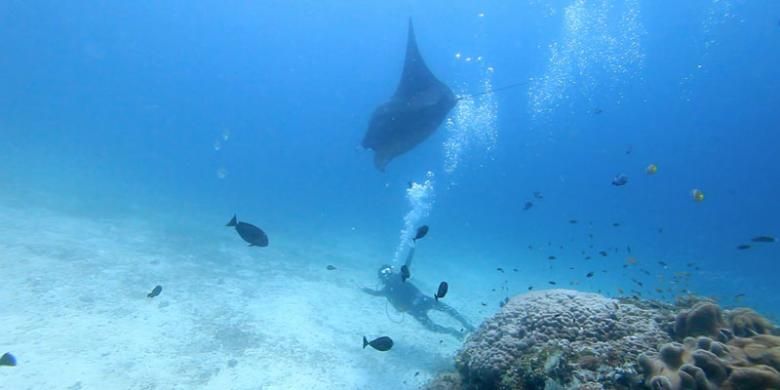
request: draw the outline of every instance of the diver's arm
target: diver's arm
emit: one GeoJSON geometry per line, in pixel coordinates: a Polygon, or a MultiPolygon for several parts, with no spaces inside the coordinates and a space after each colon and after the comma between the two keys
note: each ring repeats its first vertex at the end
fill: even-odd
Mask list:
{"type": "Polygon", "coordinates": [[[411,265],[415,251],[415,246],[410,246],[410,248],[405,261],[405,265],[409,270],[411,269],[411,265]]]}
{"type": "Polygon", "coordinates": [[[363,287],[361,290],[363,292],[373,296],[383,296],[385,295],[383,291],[384,290],[375,290],[368,288],[363,287]]]}

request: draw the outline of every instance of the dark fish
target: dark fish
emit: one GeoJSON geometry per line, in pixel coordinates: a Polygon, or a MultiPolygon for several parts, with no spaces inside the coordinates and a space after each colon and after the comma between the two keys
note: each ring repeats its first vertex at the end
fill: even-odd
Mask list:
{"type": "Polygon", "coordinates": [[[444,298],[448,291],[448,283],[444,281],[442,281],[439,286],[437,291],[434,296],[434,297],[437,302],[440,298],[444,298]]]}
{"type": "Polygon", "coordinates": [[[633,150],[633,146],[632,145],[628,145],[626,150],[625,153],[626,155],[630,155],[631,154],[633,150]]]}
{"type": "Polygon", "coordinates": [[[10,353],[4,353],[0,359],[0,366],[16,366],[17,362],[15,357],[10,353]]]}
{"type": "Polygon", "coordinates": [[[631,254],[632,252],[632,250],[630,246],[626,246],[628,247],[626,248],[628,253],[631,254]]]}
{"type": "Polygon", "coordinates": [[[551,260],[555,260],[556,258],[556,256],[548,256],[548,259],[551,260]]]}
{"type": "Polygon", "coordinates": [[[555,285],[558,284],[554,281],[549,281],[547,282],[551,285],[555,285]]]}
{"type": "Polygon", "coordinates": [[[746,296],[745,295],[744,293],[740,293],[736,295],[735,294],[735,299],[740,299],[746,296]]]}
{"type": "Polygon", "coordinates": [[[327,265],[326,268],[328,270],[333,271],[331,270],[336,270],[336,267],[332,265],[327,265]]]}
{"type": "Polygon", "coordinates": [[[628,183],[628,178],[626,175],[620,174],[613,178],[613,179],[611,183],[615,186],[622,186],[628,183]]]}
{"type": "Polygon", "coordinates": [[[415,241],[422,238],[426,236],[429,230],[429,229],[428,225],[423,225],[417,229],[416,234],[413,240],[414,241],[415,241]]]}
{"type": "Polygon", "coordinates": [[[162,286],[158,285],[146,296],[149,298],[153,298],[157,296],[161,293],[162,289],[162,286]]]}
{"type": "Polygon", "coordinates": [[[524,204],[523,210],[526,211],[533,207],[533,203],[529,201],[524,204]]]}
{"type": "Polygon", "coordinates": [[[643,283],[642,282],[632,278],[631,280],[635,283],[641,287],[643,287],[643,283]]]}
{"type": "Polygon", "coordinates": [[[586,255],[585,260],[587,260],[591,259],[591,256],[587,256],[586,255]]]}
{"type": "Polygon", "coordinates": [[[401,267],[401,277],[403,282],[410,278],[411,274],[409,269],[406,264],[401,267]]]}
{"type": "Polygon", "coordinates": [[[761,243],[771,243],[776,242],[776,238],[771,236],[757,236],[752,239],[752,242],[761,243]]]}
{"type": "Polygon", "coordinates": [[[605,251],[599,251],[599,254],[603,256],[608,256],[608,253],[605,251]]]}
{"type": "Polygon", "coordinates": [[[568,223],[572,224],[576,224],[579,222],[575,219],[573,219],[568,221],[570,222],[568,223]]]}
{"type": "Polygon", "coordinates": [[[518,272],[518,269],[517,268],[513,268],[513,272],[518,272]]]}
{"type": "Polygon", "coordinates": [[[599,115],[603,113],[603,109],[597,107],[593,109],[592,109],[591,113],[594,115],[599,115]]]}
{"type": "Polygon", "coordinates": [[[496,268],[497,271],[504,273],[504,269],[500,267],[496,268]]]}
{"type": "Polygon", "coordinates": [[[527,290],[529,291],[533,290],[534,287],[532,286],[528,286],[527,290]]]}
{"type": "Polygon", "coordinates": [[[587,278],[590,278],[594,276],[594,272],[590,271],[592,272],[588,272],[586,275],[587,278]]]}
{"type": "Polygon", "coordinates": [[[481,302],[482,307],[483,306],[487,306],[487,303],[483,302],[481,302]]]}
{"type": "Polygon", "coordinates": [[[533,194],[534,198],[539,199],[541,199],[540,200],[544,198],[542,193],[537,191],[535,192],[533,192],[533,194]]]}
{"type": "Polygon", "coordinates": [[[621,225],[620,223],[616,222],[611,225],[614,227],[620,227],[621,225]]]}
{"type": "Polygon", "coordinates": [[[251,224],[244,222],[238,222],[235,214],[228,224],[225,225],[229,227],[234,227],[242,239],[249,243],[249,246],[267,247],[269,243],[267,235],[263,230],[251,224]]]}
{"type": "Polygon", "coordinates": [[[751,246],[747,244],[740,244],[742,245],[738,245],[737,248],[739,250],[745,250],[751,248],[751,246]]]}
{"type": "Polygon", "coordinates": [[[390,337],[384,336],[375,339],[371,341],[367,341],[366,337],[364,335],[363,340],[363,350],[366,346],[370,346],[375,349],[379,351],[387,351],[391,349],[393,345],[393,341],[390,337]]]}

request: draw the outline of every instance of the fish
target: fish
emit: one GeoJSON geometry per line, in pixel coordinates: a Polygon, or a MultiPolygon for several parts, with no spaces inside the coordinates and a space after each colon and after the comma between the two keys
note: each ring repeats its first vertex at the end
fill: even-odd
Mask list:
{"type": "Polygon", "coordinates": [[[519,271],[518,268],[513,268],[513,272],[518,272],[519,271]]]}
{"type": "Polygon", "coordinates": [[[534,287],[532,286],[528,286],[527,290],[529,291],[533,290],[534,287]]]}
{"type": "Polygon", "coordinates": [[[442,281],[439,285],[437,292],[434,295],[435,300],[437,301],[442,298],[444,298],[448,291],[448,283],[444,281],[442,281]]]}
{"type": "Polygon", "coordinates": [[[523,210],[526,211],[532,208],[533,207],[533,203],[529,201],[525,203],[523,207],[523,210]]]}
{"type": "Polygon", "coordinates": [[[335,270],[336,270],[336,267],[332,265],[328,265],[327,264],[326,269],[330,271],[335,270]]]}
{"type": "Polygon", "coordinates": [[[665,268],[666,267],[669,265],[665,262],[663,261],[658,261],[658,264],[665,268]]]}
{"type": "Polygon", "coordinates": [[[747,244],[741,244],[736,247],[739,250],[743,250],[750,249],[751,247],[751,245],[747,244]]]}
{"type": "Polygon", "coordinates": [[[576,224],[579,222],[575,219],[572,219],[568,221],[570,222],[568,223],[572,224],[576,224]]]}
{"type": "Polygon", "coordinates": [[[642,282],[632,278],[631,281],[640,286],[641,287],[643,287],[643,283],[642,282]]]}
{"type": "Polygon", "coordinates": [[[608,253],[605,251],[599,251],[599,254],[602,256],[608,256],[608,253]]]}
{"type": "Polygon", "coordinates": [[[623,174],[619,174],[613,178],[611,183],[615,186],[622,186],[627,184],[628,182],[628,177],[623,174]]]}
{"type": "Polygon", "coordinates": [[[481,302],[482,307],[483,306],[487,306],[487,303],[483,302],[481,302]]]}
{"type": "Polygon", "coordinates": [[[538,199],[540,200],[544,198],[543,194],[541,192],[537,191],[536,190],[533,194],[534,198],[538,199]]]}
{"type": "Polygon", "coordinates": [[[148,294],[147,295],[148,298],[153,298],[159,295],[161,295],[160,294],[162,290],[162,286],[158,285],[155,287],[154,287],[152,291],[148,294]]]}
{"type": "Polygon", "coordinates": [[[0,366],[12,366],[10,367],[16,366],[17,362],[15,357],[10,353],[4,353],[0,359],[0,366]]]}
{"type": "Polygon", "coordinates": [[[435,132],[456,104],[458,100],[450,88],[438,79],[426,65],[418,48],[411,18],[408,24],[408,32],[405,59],[401,78],[395,92],[391,98],[377,107],[370,118],[369,125],[361,144],[363,148],[374,150],[374,167],[383,172],[390,161],[410,151],[427,139],[435,132]]]}
{"type": "Polygon", "coordinates": [[[402,282],[404,282],[411,277],[410,271],[407,265],[402,265],[400,275],[401,273],[402,282]]]}
{"type": "Polygon", "coordinates": [[[591,113],[594,115],[599,115],[603,113],[603,109],[596,107],[591,110],[591,113]]]}
{"type": "Polygon", "coordinates": [[[587,278],[590,278],[594,276],[594,272],[590,271],[592,272],[588,272],[586,275],[587,278]]]}
{"type": "Polygon", "coordinates": [[[632,253],[632,249],[630,245],[629,247],[627,244],[626,250],[627,248],[627,253],[631,254],[632,253]]]}
{"type": "Polygon", "coordinates": [[[235,214],[232,219],[226,224],[226,226],[235,228],[239,235],[244,241],[248,242],[250,246],[266,247],[269,243],[268,237],[264,231],[258,227],[246,222],[239,222],[235,214]]]}
{"type": "Polygon", "coordinates": [[[618,222],[615,222],[611,224],[613,225],[611,226],[616,227],[620,227],[621,225],[622,224],[618,222]]]}
{"type": "Polygon", "coordinates": [[[761,243],[771,243],[776,242],[776,238],[772,236],[757,236],[752,239],[752,242],[761,243]]]}
{"type": "Polygon", "coordinates": [[[548,260],[555,260],[556,258],[556,256],[548,256],[548,260]]]}
{"type": "Polygon", "coordinates": [[[548,284],[552,285],[556,285],[557,283],[554,281],[548,281],[548,284]]]}
{"type": "Polygon", "coordinates": [[[585,256],[585,260],[590,260],[591,258],[591,256],[585,256]]]}
{"type": "Polygon", "coordinates": [[[496,268],[497,271],[504,273],[504,269],[500,267],[496,268]]]}
{"type": "Polygon", "coordinates": [[[414,238],[413,239],[416,243],[416,240],[424,238],[427,234],[429,230],[429,226],[427,225],[421,225],[417,230],[414,238]]]}
{"type": "Polygon", "coordinates": [[[390,337],[386,336],[379,337],[369,342],[365,336],[363,336],[363,350],[366,346],[370,346],[375,349],[382,352],[390,350],[393,346],[394,342],[390,337]]]}

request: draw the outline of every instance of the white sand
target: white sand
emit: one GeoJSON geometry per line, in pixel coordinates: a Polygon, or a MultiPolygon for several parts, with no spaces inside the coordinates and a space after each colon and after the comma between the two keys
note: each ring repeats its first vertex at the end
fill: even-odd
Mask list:
{"type": "MultiPolygon", "coordinates": [[[[408,316],[398,325],[387,318],[384,299],[360,293],[359,286],[375,287],[375,267],[382,261],[366,262],[377,254],[361,247],[340,248],[314,244],[310,236],[304,246],[273,237],[269,248],[247,248],[234,231],[218,225],[199,227],[200,231],[172,228],[145,219],[97,220],[39,210],[21,210],[0,206],[0,353],[10,351],[18,358],[18,367],[0,367],[0,389],[383,389],[417,388],[434,374],[450,366],[460,342],[449,336],[430,333],[408,316]],[[389,334],[395,341],[395,347],[386,353],[361,348],[364,333],[368,338],[389,334]],[[145,297],[157,283],[163,286],[162,294],[152,300],[145,297]],[[339,267],[334,271],[325,271],[327,263],[339,267]]],[[[390,309],[391,318],[398,320],[402,316],[390,309]]],[[[477,313],[466,313],[477,325],[477,313]]]]}

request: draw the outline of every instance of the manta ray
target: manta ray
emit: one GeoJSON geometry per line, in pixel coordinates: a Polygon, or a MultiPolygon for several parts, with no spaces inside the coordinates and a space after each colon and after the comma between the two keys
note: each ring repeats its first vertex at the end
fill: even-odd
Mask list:
{"type": "Polygon", "coordinates": [[[374,165],[382,172],[392,159],[409,151],[432,135],[441,124],[458,100],[449,87],[436,78],[426,65],[420,53],[416,41],[412,22],[410,18],[408,26],[408,35],[406,53],[402,76],[394,94],[388,101],[378,106],[371,117],[369,125],[362,142],[363,147],[374,151],[374,165]]]}

